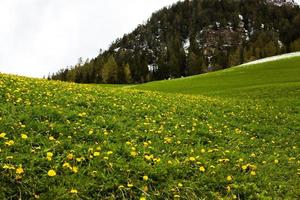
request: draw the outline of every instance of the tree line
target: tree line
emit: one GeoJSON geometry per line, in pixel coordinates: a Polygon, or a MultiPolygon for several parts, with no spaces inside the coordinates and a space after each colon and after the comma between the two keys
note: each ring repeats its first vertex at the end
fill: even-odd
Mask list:
{"type": "Polygon", "coordinates": [[[288,4],[281,6],[272,3],[268,0],[186,0],[164,8],[153,14],[145,24],[139,25],[131,34],[126,34],[112,43],[108,50],[100,52],[98,56],[85,62],[79,61],[77,65],[65,68],[47,77],[50,79],[83,83],[141,83],[149,81],[193,75],[226,68],[257,59],[289,52],[300,51],[300,6],[288,4]]]}

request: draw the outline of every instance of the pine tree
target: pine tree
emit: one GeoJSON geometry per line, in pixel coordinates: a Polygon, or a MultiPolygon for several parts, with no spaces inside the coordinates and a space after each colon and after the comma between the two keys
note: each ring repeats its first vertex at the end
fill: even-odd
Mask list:
{"type": "Polygon", "coordinates": [[[292,46],[290,47],[291,51],[300,51],[300,38],[298,39],[291,43],[293,44],[289,45],[292,46]]]}
{"type": "Polygon", "coordinates": [[[228,60],[228,65],[231,66],[235,66],[240,64],[241,62],[241,48],[238,48],[230,54],[228,60]]]}
{"type": "Polygon", "coordinates": [[[272,41],[268,42],[265,46],[264,50],[265,54],[264,53],[265,57],[273,56],[277,54],[277,49],[275,43],[272,41]]]}
{"type": "Polygon", "coordinates": [[[118,80],[118,66],[115,60],[113,55],[112,55],[108,58],[107,62],[104,65],[102,70],[102,74],[103,82],[106,83],[116,83],[118,80]]]}
{"type": "Polygon", "coordinates": [[[194,52],[191,52],[188,57],[188,75],[194,75],[199,74],[203,71],[201,69],[202,63],[203,62],[201,58],[202,57],[197,56],[194,52]]]}
{"type": "Polygon", "coordinates": [[[126,83],[132,83],[132,77],[130,67],[128,63],[124,66],[124,74],[126,83]]]}

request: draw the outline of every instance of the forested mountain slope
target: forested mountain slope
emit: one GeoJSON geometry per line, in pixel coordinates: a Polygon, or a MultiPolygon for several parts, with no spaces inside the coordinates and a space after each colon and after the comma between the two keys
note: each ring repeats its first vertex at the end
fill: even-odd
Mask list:
{"type": "Polygon", "coordinates": [[[300,7],[292,1],[278,0],[239,0],[235,1],[229,0],[185,0],[160,10],[152,15],[146,23],[138,26],[132,33],[128,34],[112,43],[108,50],[100,53],[97,57],[86,62],[81,62],[75,66],[63,69],[50,77],[53,79],[86,83],[138,83],[169,78],[193,75],[226,68],[257,59],[289,52],[300,50],[300,7]]]}

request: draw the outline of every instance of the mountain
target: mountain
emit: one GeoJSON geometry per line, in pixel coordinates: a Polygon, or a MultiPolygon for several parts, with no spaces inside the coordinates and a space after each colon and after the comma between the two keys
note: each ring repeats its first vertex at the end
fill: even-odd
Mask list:
{"type": "Polygon", "coordinates": [[[288,5],[292,6],[296,5],[295,1],[293,0],[268,0],[268,4],[269,3],[279,6],[288,5]]]}
{"type": "Polygon", "coordinates": [[[188,76],[226,68],[261,58],[300,50],[300,8],[294,1],[290,0],[207,0],[185,0],[164,8],[153,14],[147,22],[138,26],[132,33],[126,34],[112,43],[108,50],[99,53],[97,57],[85,62],[81,61],[75,66],[60,70],[49,78],[57,80],[85,83],[138,83],[177,77],[188,76]]]}

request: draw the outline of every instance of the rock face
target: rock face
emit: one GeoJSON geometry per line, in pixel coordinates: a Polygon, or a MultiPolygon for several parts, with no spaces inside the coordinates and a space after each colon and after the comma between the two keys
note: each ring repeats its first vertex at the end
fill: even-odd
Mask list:
{"type": "Polygon", "coordinates": [[[118,79],[112,83],[122,83],[126,80],[123,76],[124,66],[129,65],[133,82],[140,82],[192,75],[225,68],[258,59],[298,50],[300,43],[300,7],[292,0],[185,0],[168,7],[164,8],[153,14],[147,22],[139,26],[132,32],[113,42],[107,51],[101,52],[99,56],[82,66],[75,67],[70,70],[63,70],[54,76],[55,79],[68,80],[68,76],[74,78],[70,81],[83,82],[101,82],[103,67],[112,56],[118,65],[118,79]]]}
{"type": "Polygon", "coordinates": [[[271,3],[272,3],[278,6],[288,5],[291,6],[297,5],[294,0],[268,0],[270,4],[271,3]]]}

